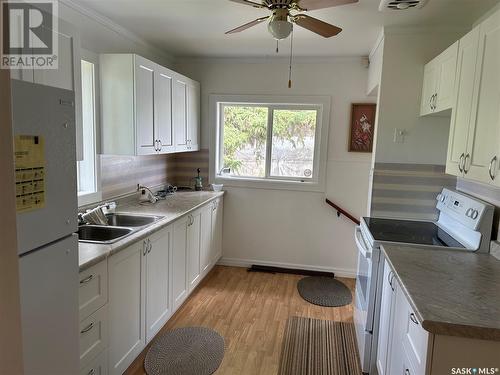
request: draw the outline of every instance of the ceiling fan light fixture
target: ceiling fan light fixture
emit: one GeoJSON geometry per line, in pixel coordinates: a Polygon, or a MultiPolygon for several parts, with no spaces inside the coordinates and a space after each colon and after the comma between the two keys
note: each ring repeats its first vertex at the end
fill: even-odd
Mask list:
{"type": "Polygon", "coordinates": [[[287,15],[283,16],[284,15],[275,14],[271,18],[268,24],[268,29],[272,36],[277,40],[282,40],[287,38],[291,33],[293,28],[293,24],[288,21],[287,15]]]}

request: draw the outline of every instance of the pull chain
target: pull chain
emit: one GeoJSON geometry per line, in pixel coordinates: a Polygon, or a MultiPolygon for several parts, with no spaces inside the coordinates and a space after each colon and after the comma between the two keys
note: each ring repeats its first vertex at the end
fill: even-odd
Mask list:
{"type": "Polygon", "coordinates": [[[291,88],[292,86],[292,72],[293,54],[293,41],[294,29],[292,25],[291,42],[290,52],[289,71],[289,75],[288,88],[291,88]]]}
{"type": "Polygon", "coordinates": [[[276,40],[276,52],[278,55],[279,51],[279,40],[276,40]]]}

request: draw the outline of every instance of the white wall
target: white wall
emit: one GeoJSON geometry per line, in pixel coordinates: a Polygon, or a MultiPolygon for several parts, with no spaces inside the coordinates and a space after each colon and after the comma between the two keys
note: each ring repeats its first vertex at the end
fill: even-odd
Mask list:
{"type": "Polygon", "coordinates": [[[370,154],[348,153],[347,148],[351,103],[374,101],[366,96],[368,70],[362,66],[361,58],[330,60],[300,61],[293,66],[293,89],[287,89],[288,73],[286,60],[236,60],[230,59],[178,61],[175,69],[201,82],[202,96],[202,149],[210,146],[208,126],[208,94],[316,95],[326,95],[332,98],[329,132],[326,193],[320,193],[227,187],[224,206],[224,222],[223,259],[226,264],[247,265],[252,263],[282,265],[334,271],[341,275],[354,275],[357,255],[353,238],[354,225],[344,218],[337,218],[334,210],[324,203],[325,196],[338,203],[357,216],[365,215],[368,190],[368,176],[370,165],[370,154]]]}
{"type": "Polygon", "coordinates": [[[445,165],[450,119],[450,114],[444,117],[419,117],[424,65],[461,37],[466,32],[447,32],[436,30],[408,30],[385,31],[383,64],[379,98],[379,112],[377,128],[376,162],[388,163],[433,164],[445,165]],[[406,132],[405,143],[394,143],[394,128],[402,129],[406,132]]]}

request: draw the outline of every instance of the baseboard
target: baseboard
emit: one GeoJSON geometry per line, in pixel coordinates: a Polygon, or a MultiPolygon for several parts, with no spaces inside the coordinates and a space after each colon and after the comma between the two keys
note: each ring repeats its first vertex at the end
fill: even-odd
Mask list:
{"type": "Polygon", "coordinates": [[[251,259],[231,258],[223,257],[216,263],[219,265],[239,267],[249,267],[253,264],[257,265],[277,267],[297,269],[302,269],[314,271],[329,272],[333,272],[337,277],[356,278],[356,272],[355,270],[332,267],[326,267],[310,265],[298,264],[279,262],[260,261],[260,260],[251,259]]]}

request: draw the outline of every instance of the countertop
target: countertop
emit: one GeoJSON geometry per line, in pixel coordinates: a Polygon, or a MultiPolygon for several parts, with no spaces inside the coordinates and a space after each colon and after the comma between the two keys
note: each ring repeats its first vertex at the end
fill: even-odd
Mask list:
{"type": "Polygon", "coordinates": [[[479,339],[500,341],[500,261],[491,255],[462,251],[425,248],[387,244],[382,246],[382,250],[414,311],[423,328],[433,334],[464,337],[479,339]]]}
{"type": "Polygon", "coordinates": [[[134,243],[148,236],[173,222],[177,219],[187,214],[209,202],[223,196],[224,192],[201,191],[199,192],[178,192],[171,196],[154,204],[141,205],[134,199],[124,203],[118,203],[116,210],[117,213],[127,213],[164,216],[160,220],[136,232],[119,241],[112,244],[96,244],[79,242],[79,263],[80,271],[85,270],[134,243]]]}

